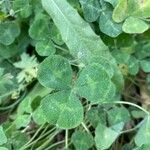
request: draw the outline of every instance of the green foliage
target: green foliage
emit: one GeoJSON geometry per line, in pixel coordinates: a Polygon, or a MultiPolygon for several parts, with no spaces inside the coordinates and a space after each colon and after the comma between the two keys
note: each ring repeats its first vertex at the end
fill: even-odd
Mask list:
{"type": "Polygon", "coordinates": [[[16,126],[17,130],[18,129],[22,127],[26,127],[30,122],[30,116],[28,115],[19,115],[18,117],[17,115],[15,122],[14,122],[16,126]]]}
{"type": "Polygon", "coordinates": [[[45,14],[39,13],[37,13],[33,21],[30,26],[29,33],[30,37],[36,40],[43,40],[43,38],[47,37],[49,32],[49,26],[48,21],[49,23],[49,19],[45,14]]]}
{"type": "Polygon", "coordinates": [[[124,124],[128,122],[129,122],[130,118],[130,115],[128,111],[125,107],[114,107],[114,108],[110,110],[106,113],[108,113],[108,120],[110,125],[112,126],[120,123],[124,123],[124,124]]]}
{"type": "Polygon", "coordinates": [[[150,9],[150,0],[10,0],[2,0],[0,3],[0,125],[0,150],[25,150],[29,149],[46,150],[50,149],[81,150],[96,149],[100,150],[111,149],[120,149],[147,150],[150,144],[149,131],[150,104],[149,100],[150,84],[150,31],[149,27],[150,9]]]}
{"type": "Polygon", "coordinates": [[[140,62],[142,70],[147,73],[149,73],[150,71],[150,66],[149,68],[150,64],[150,60],[143,60],[140,62]]]}
{"type": "Polygon", "coordinates": [[[20,32],[20,29],[18,23],[16,22],[10,21],[12,22],[8,21],[10,22],[6,22],[0,23],[0,43],[5,45],[9,45],[14,42],[15,38],[19,36],[20,32]]]}
{"type": "Polygon", "coordinates": [[[30,0],[14,0],[13,5],[13,7],[14,11],[18,11],[17,15],[22,18],[26,18],[30,16],[32,12],[32,6],[30,4],[30,0]]]}
{"type": "Polygon", "coordinates": [[[101,9],[100,4],[98,0],[93,0],[95,1],[91,0],[79,0],[79,1],[81,4],[83,10],[84,16],[86,21],[91,22],[92,22],[96,21],[99,16],[99,15],[101,11],[101,9]]]}
{"type": "Polygon", "coordinates": [[[44,39],[46,40],[41,40],[36,43],[36,49],[37,53],[41,56],[46,56],[53,55],[55,52],[55,48],[53,42],[50,40],[44,39]]]}
{"type": "Polygon", "coordinates": [[[132,17],[128,17],[125,21],[122,28],[123,28],[123,31],[127,33],[142,33],[146,31],[149,27],[149,25],[140,19],[132,17]]]}
{"type": "Polygon", "coordinates": [[[3,128],[4,127],[0,126],[0,145],[2,145],[7,142],[7,138],[3,130],[3,128]]]}
{"type": "Polygon", "coordinates": [[[127,15],[128,17],[127,10],[127,0],[118,0],[118,2],[113,12],[113,16],[112,16],[114,21],[118,23],[122,22],[125,18],[126,20],[127,15]]]}
{"type": "Polygon", "coordinates": [[[135,137],[135,141],[136,145],[140,147],[144,144],[149,144],[150,132],[150,118],[148,117],[146,118],[145,119],[140,128],[135,137]]]}
{"type": "MultiPolygon", "coordinates": [[[[93,31],[90,27],[88,23],[85,22],[73,8],[69,6],[69,4],[65,1],[58,1],[60,0],[52,1],[48,1],[42,0],[42,2],[43,6],[53,19],[56,25],[59,29],[62,36],[62,38],[67,45],[70,50],[70,53],[80,62],[84,63],[84,64],[88,62],[92,59],[93,56],[102,51],[102,53],[106,50],[106,46],[104,45],[100,39],[93,31]],[[76,16],[75,20],[74,17],[74,16],[76,16]],[[66,28],[67,26],[67,30],[66,28]]],[[[107,56],[107,52],[105,55],[107,56]]]]}
{"type": "Polygon", "coordinates": [[[44,60],[39,66],[38,71],[38,79],[41,84],[46,87],[57,89],[68,89],[70,86],[71,85],[72,73],[71,67],[67,59],[66,59],[61,56],[50,56],[44,60]]]}
{"type": "Polygon", "coordinates": [[[96,129],[96,133],[95,140],[97,148],[97,149],[101,150],[108,149],[116,139],[119,136],[120,132],[123,128],[123,124],[121,123],[111,127],[107,127],[103,125],[100,123],[99,123],[96,129]]]}
{"type": "Polygon", "coordinates": [[[71,92],[67,91],[63,91],[52,94],[51,94],[45,97],[43,100],[41,105],[42,105],[43,112],[47,120],[50,124],[56,124],[57,127],[64,129],[68,129],[77,127],[83,120],[83,108],[80,102],[76,96],[71,92]]]}
{"type": "Polygon", "coordinates": [[[82,149],[87,150],[93,146],[94,142],[92,135],[88,133],[81,131],[78,131],[74,132],[71,138],[73,145],[74,143],[75,148],[79,150],[84,150],[82,149]]]}
{"type": "Polygon", "coordinates": [[[122,34],[122,24],[114,22],[112,18],[112,11],[103,11],[101,15],[100,14],[99,24],[100,30],[104,33],[112,37],[117,37],[121,32],[122,34]]]}
{"type": "Polygon", "coordinates": [[[113,83],[111,81],[109,76],[106,71],[102,68],[97,65],[99,64],[94,64],[92,65],[91,65],[82,70],[77,81],[75,88],[77,92],[80,96],[85,98],[93,103],[99,103],[111,101],[113,96],[115,95],[115,87],[113,83]]]}

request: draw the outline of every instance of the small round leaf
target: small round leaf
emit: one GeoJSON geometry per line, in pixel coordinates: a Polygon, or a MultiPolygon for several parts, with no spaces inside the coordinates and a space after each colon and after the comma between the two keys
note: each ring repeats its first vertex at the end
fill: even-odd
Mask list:
{"type": "Polygon", "coordinates": [[[43,113],[46,118],[46,119],[50,124],[54,124],[60,128],[63,129],[69,129],[77,127],[83,120],[83,108],[80,101],[79,100],[73,93],[70,93],[70,91],[62,91],[52,94],[50,94],[43,99],[41,103],[42,109],[43,109],[43,113]]]}
{"type": "Polygon", "coordinates": [[[38,79],[41,84],[46,87],[57,89],[68,89],[70,87],[72,78],[72,72],[71,67],[67,59],[66,59],[61,56],[56,55],[54,56],[50,56],[43,61],[39,66],[38,71],[38,79]]]}
{"type": "Polygon", "coordinates": [[[142,20],[138,18],[130,17],[128,17],[123,24],[122,28],[125,33],[130,33],[131,34],[138,33],[142,33],[146,31],[147,29],[148,31],[149,25],[147,23],[142,20]]]}
{"type": "Polygon", "coordinates": [[[49,40],[45,39],[43,40],[41,40],[36,43],[36,49],[37,53],[41,56],[46,56],[53,55],[55,52],[56,51],[53,43],[49,38],[49,40]]]}
{"type": "Polygon", "coordinates": [[[85,98],[93,103],[105,102],[108,101],[114,96],[115,92],[115,87],[113,83],[111,81],[110,77],[106,71],[98,65],[97,64],[93,64],[83,69],[79,75],[79,77],[76,84],[75,89],[76,91],[80,96],[85,98]]]}
{"type": "Polygon", "coordinates": [[[19,25],[15,22],[2,22],[4,23],[0,23],[0,43],[5,45],[9,45],[14,42],[15,39],[18,35],[19,37],[20,31],[19,25]]]}
{"type": "Polygon", "coordinates": [[[89,148],[91,148],[93,146],[94,142],[92,135],[89,133],[88,133],[81,131],[77,131],[75,132],[74,132],[71,138],[72,142],[76,148],[78,150],[89,150],[89,148]]]}

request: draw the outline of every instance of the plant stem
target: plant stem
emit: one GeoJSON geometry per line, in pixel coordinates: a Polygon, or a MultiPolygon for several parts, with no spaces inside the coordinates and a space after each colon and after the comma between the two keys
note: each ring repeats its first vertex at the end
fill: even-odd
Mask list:
{"type": "Polygon", "coordinates": [[[146,110],[140,106],[136,104],[130,102],[124,101],[117,101],[113,102],[104,102],[101,104],[123,104],[133,106],[141,110],[148,115],[150,115],[150,113],[146,110]]]}
{"type": "Polygon", "coordinates": [[[84,123],[83,122],[81,123],[83,127],[87,132],[88,133],[90,133],[89,129],[88,129],[84,123]]]}
{"type": "Polygon", "coordinates": [[[65,142],[65,140],[61,141],[58,142],[53,144],[45,149],[46,150],[50,150],[52,148],[65,142]]]}
{"type": "Polygon", "coordinates": [[[40,127],[33,136],[24,146],[25,146],[32,142],[37,135],[38,135],[42,128],[43,128],[44,124],[40,126],[40,127]]]}
{"type": "Polygon", "coordinates": [[[30,143],[27,144],[27,143],[20,148],[19,150],[24,150],[31,146],[32,145],[37,143],[35,142],[37,142],[41,139],[49,134],[52,135],[49,133],[54,132],[52,131],[56,129],[54,128],[52,128],[52,129],[44,134],[43,135],[44,132],[41,133],[41,136],[34,141],[30,143]]]}
{"type": "Polygon", "coordinates": [[[128,130],[122,131],[121,134],[128,133],[136,130],[141,127],[142,123],[143,124],[145,120],[144,118],[140,123],[133,128],[132,128],[128,130]]]}
{"type": "Polygon", "coordinates": [[[65,148],[68,149],[68,130],[66,130],[65,135],[65,148]]]}
{"type": "Polygon", "coordinates": [[[144,112],[148,115],[150,115],[150,113],[146,110],[140,106],[136,104],[130,102],[120,101],[117,101],[113,103],[120,104],[130,105],[136,107],[144,112]]]}
{"type": "Polygon", "coordinates": [[[45,149],[45,148],[51,141],[60,131],[61,130],[55,130],[57,131],[53,134],[48,136],[48,140],[43,143],[40,147],[36,148],[36,150],[41,150],[45,149]]]}
{"type": "Polygon", "coordinates": [[[67,53],[68,53],[70,52],[66,49],[55,44],[55,46],[54,44],[55,48],[59,49],[67,53]]]}

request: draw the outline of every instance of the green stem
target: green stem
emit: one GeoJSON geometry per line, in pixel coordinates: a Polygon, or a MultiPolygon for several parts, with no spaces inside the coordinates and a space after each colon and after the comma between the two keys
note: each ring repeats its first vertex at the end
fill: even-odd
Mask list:
{"type": "Polygon", "coordinates": [[[65,135],[65,148],[68,149],[68,130],[66,130],[65,135]]]}
{"type": "Polygon", "coordinates": [[[36,148],[36,150],[44,150],[45,148],[51,141],[60,131],[61,130],[57,130],[54,134],[48,136],[48,140],[43,143],[40,147],[36,148]]]}
{"type": "Polygon", "coordinates": [[[67,53],[68,53],[70,52],[66,49],[55,44],[55,46],[54,44],[55,48],[59,49],[67,53]]]}
{"type": "Polygon", "coordinates": [[[123,104],[133,106],[143,111],[145,114],[150,115],[150,113],[146,110],[140,106],[136,104],[130,102],[124,101],[117,101],[113,102],[104,102],[101,104],[123,104]]]}
{"type": "Polygon", "coordinates": [[[66,141],[64,140],[62,141],[60,141],[51,145],[52,146],[46,147],[48,148],[44,150],[49,150],[54,147],[56,147],[56,146],[64,143],[66,141]]]}
{"type": "Polygon", "coordinates": [[[144,123],[145,119],[143,120],[137,125],[135,127],[128,130],[122,131],[121,134],[128,133],[136,130],[141,127],[142,124],[144,123]]]}
{"type": "Polygon", "coordinates": [[[83,127],[87,132],[88,133],[90,133],[89,129],[88,129],[84,123],[83,122],[81,123],[83,127]]]}
{"type": "Polygon", "coordinates": [[[52,129],[44,134],[43,133],[42,131],[41,136],[34,141],[28,144],[27,143],[20,148],[19,150],[24,150],[31,146],[31,145],[35,144],[40,140],[48,135],[52,132],[54,132],[52,131],[56,129],[54,128],[52,128],[52,129]],[[43,135],[42,136],[42,134],[43,134],[43,135]]]}
{"type": "Polygon", "coordinates": [[[37,135],[38,135],[42,128],[43,128],[44,124],[40,126],[40,127],[33,136],[24,146],[26,146],[34,140],[37,135]]]}
{"type": "Polygon", "coordinates": [[[141,110],[147,114],[148,115],[150,115],[150,113],[146,110],[140,106],[136,104],[130,102],[122,101],[115,101],[117,102],[113,102],[117,104],[122,104],[129,105],[133,106],[141,110]]]}

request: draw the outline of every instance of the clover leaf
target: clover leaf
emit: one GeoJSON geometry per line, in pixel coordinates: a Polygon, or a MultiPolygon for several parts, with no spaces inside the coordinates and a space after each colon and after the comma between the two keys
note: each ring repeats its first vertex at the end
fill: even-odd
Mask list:
{"type": "Polygon", "coordinates": [[[62,129],[69,129],[77,127],[83,120],[83,108],[80,101],[79,100],[72,92],[68,91],[61,91],[56,93],[50,94],[43,99],[41,103],[41,104],[43,111],[44,115],[46,119],[50,124],[54,124],[58,127],[62,129]]]}

